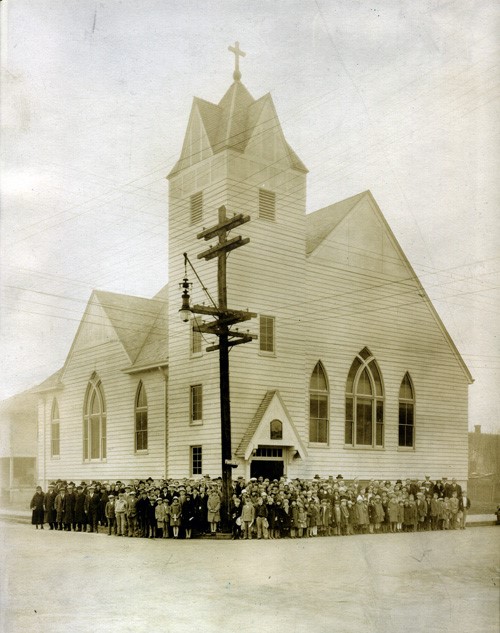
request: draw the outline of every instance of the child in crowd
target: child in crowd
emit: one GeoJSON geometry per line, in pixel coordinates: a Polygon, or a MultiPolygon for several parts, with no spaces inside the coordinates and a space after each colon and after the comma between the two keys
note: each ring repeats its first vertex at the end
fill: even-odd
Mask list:
{"type": "Polygon", "coordinates": [[[331,517],[331,524],[332,530],[334,535],[339,536],[343,533],[342,531],[342,518],[341,503],[338,497],[334,502],[333,510],[331,517]]]}
{"type": "Polygon", "coordinates": [[[105,507],[105,515],[107,520],[108,528],[108,535],[112,535],[112,531],[116,536],[117,532],[116,524],[115,503],[114,494],[108,494],[108,500],[105,507]]]}
{"type": "Polygon", "coordinates": [[[298,512],[298,537],[301,538],[305,535],[307,535],[306,533],[308,521],[307,513],[307,509],[303,503],[297,502],[298,512]]]}
{"type": "Polygon", "coordinates": [[[170,527],[172,528],[173,536],[176,540],[179,535],[179,529],[181,522],[181,511],[182,509],[179,500],[177,496],[175,496],[172,501],[170,508],[170,527]]]}
{"type": "Polygon", "coordinates": [[[245,496],[242,511],[241,517],[243,537],[244,540],[252,538],[251,533],[251,529],[255,519],[255,509],[253,504],[249,496],[245,496]]]}
{"type": "Polygon", "coordinates": [[[453,491],[450,500],[449,498],[450,516],[450,529],[457,529],[458,525],[458,518],[457,520],[459,509],[459,501],[457,492],[453,491]]]}
{"type": "Polygon", "coordinates": [[[231,512],[231,516],[232,540],[239,540],[241,537],[241,518],[242,510],[241,501],[239,497],[235,497],[232,504],[231,512]]]}
{"type": "Polygon", "coordinates": [[[439,526],[438,524],[439,514],[440,514],[438,498],[438,493],[434,492],[431,500],[430,501],[430,508],[431,530],[437,530],[439,526]]]}
{"type": "Polygon", "coordinates": [[[321,536],[325,536],[330,534],[331,514],[331,506],[328,502],[328,498],[323,498],[320,505],[319,512],[319,517],[318,522],[319,532],[321,536]]]}
{"type": "Polygon", "coordinates": [[[119,490],[118,497],[115,501],[116,534],[119,536],[126,536],[127,534],[126,514],[127,506],[127,501],[125,497],[125,493],[123,489],[119,490]]]}
{"type": "Polygon", "coordinates": [[[403,530],[404,516],[404,502],[401,498],[401,502],[400,500],[398,506],[398,514],[397,531],[400,532],[403,530]]]}
{"type": "Polygon", "coordinates": [[[158,538],[162,538],[166,530],[165,520],[166,521],[165,503],[164,499],[160,496],[157,500],[155,511],[156,523],[156,528],[157,532],[156,535],[158,538]]]}
{"type": "Polygon", "coordinates": [[[443,499],[443,511],[442,509],[443,519],[444,529],[449,531],[450,527],[450,517],[451,515],[449,498],[445,497],[443,499]]]}
{"type": "Polygon", "coordinates": [[[390,528],[391,533],[395,533],[398,527],[399,509],[399,505],[396,495],[392,494],[389,499],[388,506],[388,513],[390,528]]]}

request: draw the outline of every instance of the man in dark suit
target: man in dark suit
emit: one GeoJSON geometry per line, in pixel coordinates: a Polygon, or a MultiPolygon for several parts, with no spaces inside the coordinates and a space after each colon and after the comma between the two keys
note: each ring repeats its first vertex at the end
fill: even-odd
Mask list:
{"type": "Polygon", "coordinates": [[[87,516],[87,520],[89,525],[89,532],[98,532],[98,520],[100,499],[100,495],[96,491],[94,486],[90,486],[88,489],[88,494],[86,499],[85,510],[87,516]]]}
{"type": "Polygon", "coordinates": [[[456,497],[460,499],[462,495],[462,491],[461,487],[457,482],[455,478],[453,478],[451,484],[447,484],[445,487],[445,496],[449,498],[451,498],[454,492],[458,493],[456,497]]]}
{"type": "Polygon", "coordinates": [[[434,487],[434,492],[437,492],[438,496],[438,498],[444,498],[445,494],[445,484],[446,478],[443,478],[443,480],[439,480],[435,482],[434,487]]]}

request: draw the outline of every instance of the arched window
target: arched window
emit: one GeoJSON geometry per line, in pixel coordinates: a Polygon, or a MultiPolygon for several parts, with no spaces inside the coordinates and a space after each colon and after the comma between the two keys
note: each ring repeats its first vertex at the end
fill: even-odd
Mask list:
{"type": "Polygon", "coordinates": [[[148,412],[146,391],[142,381],[140,381],[137,390],[135,402],[135,451],[144,451],[148,449],[148,412]]]}
{"type": "Polygon", "coordinates": [[[83,455],[84,461],[98,460],[102,460],[106,459],[106,406],[101,381],[95,373],[91,377],[86,391],[84,403],[83,455]]]}
{"type": "Polygon", "coordinates": [[[328,443],[329,429],[329,394],[328,383],[325,370],[320,360],[316,365],[311,376],[309,388],[310,411],[309,426],[309,441],[315,443],[328,443]]]}
{"type": "Polygon", "coordinates": [[[281,421],[277,419],[273,419],[270,423],[270,440],[283,440],[283,425],[281,421]]]}
{"type": "Polygon", "coordinates": [[[51,457],[60,457],[60,420],[58,404],[56,399],[54,398],[52,405],[51,416],[51,457]]]}
{"type": "Polygon", "coordinates": [[[398,443],[400,447],[408,447],[413,448],[415,439],[414,428],[414,418],[415,400],[414,391],[410,375],[406,372],[401,384],[399,394],[399,424],[398,443]]]}
{"type": "Polygon", "coordinates": [[[374,358],[368,349],[364,348],[356,357],[353,362],[347,378],[346,397],[345,444],[355,446],[382,447],[384,440],[384,397],[383,386],[380,371],[374,358]]]}

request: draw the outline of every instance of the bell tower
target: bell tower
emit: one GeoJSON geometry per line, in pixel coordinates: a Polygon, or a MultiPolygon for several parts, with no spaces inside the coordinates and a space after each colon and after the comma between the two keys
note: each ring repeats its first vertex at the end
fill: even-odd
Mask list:
{"type": "MultiPolygon", "coordinates": [[[[260,315],[244,327],[259,335],[262,329],[261,314],[272,339],[262,346],[262,338],[231,352],[231,392],[233,453],[265,392],[271,389],[284,389],[295,394],[287,404],[296,416],[304,414],[303,380],[304,351],[301,347],[300,329],[304,326],[295,304],[297,297],[304,296],[305,262],[305,202],[307,169],[286,141],[270,93],[255,100],[241,81],[240,58],[246,56],[237,43],[228,50],[236,55],[233,82],[217,105],[194,97],[180,157],[169,174],[169,431],[168,454],[169,476],[185,476],[189,466],[189,447],[203,447],[203,472],[216,473],[220,470],[219,406],[217,361],[213,354],[193,353],[190,328],[181,322],[178,316],[181,298],[178,286],[184,275],[184,252],[188,253],[206,287],[211,291],[217,287],[216,266],[211,262],[197,261],[196,256],[204,247],[196,238],[203,230],[217,222],[218,210],[224,204],[229,215],[242,213],[252,218],[241,229],[243,236],[250,238],[250,244],[228,256],[227,271],[228,301],[232,308],[248,309],[260,315]],[[201,384],[203,411],[201,423],[192,420],[190,389],[201,384]]],[[[200,304],[207,300],[201,286],[195,283],[191,291],[193,303],[200,304]]],[[[204,348],[213,341],[202,341],[204,348]]]]}

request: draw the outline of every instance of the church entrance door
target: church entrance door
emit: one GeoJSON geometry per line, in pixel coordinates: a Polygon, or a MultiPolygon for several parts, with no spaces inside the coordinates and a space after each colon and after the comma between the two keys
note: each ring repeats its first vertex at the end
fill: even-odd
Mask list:
{"type": "Polygon", "coordinates": [[[261,460],[252,460],[250,468],[250,473],[251,477],[260,477],[267,478],[271,481],[275,479],[278,479],[284,475],[284,466],[283,461],[261,460]]]}

